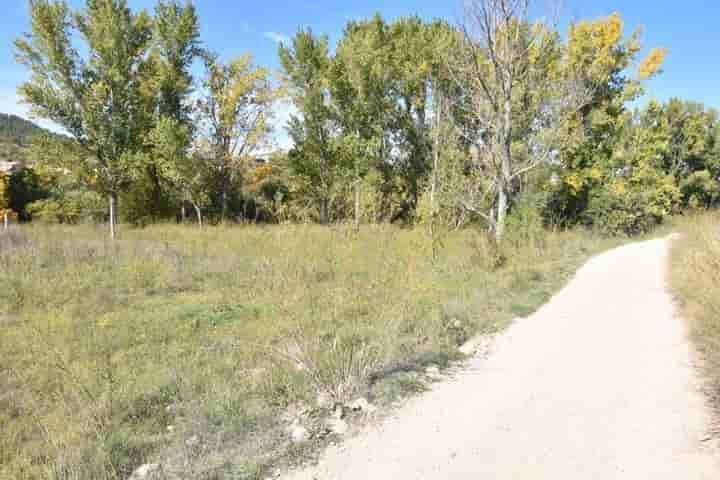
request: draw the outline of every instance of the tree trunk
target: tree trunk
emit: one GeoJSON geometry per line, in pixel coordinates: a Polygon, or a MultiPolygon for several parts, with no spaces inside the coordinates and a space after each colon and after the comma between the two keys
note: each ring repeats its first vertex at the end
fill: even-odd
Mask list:
{"type": "Polygon", "coordinates": [[[225,223],[226,215],[228,207],[228,201],[227,188],[224,188],[222,194],[221,218],[221,223],[225,223]]]}
{"type": "Polygon", "coordinates": [[[433,169],[431,177],[430,203],[431,215],[435,216],[437,208],[436,198],[438,175],[440,148],[440,132],[442,117],[442,97],[439,96],[436,105],[437,110],[436,113],[436,118],[433,160],[433,169]]]}
{"type": "Polygon", "coordinates": [[[328,203],[326,198],[322,198],[320,201],[320,223],[324,225],[327,224],[328,220],[328,212],[327,214],[328,207],[328,203]]]}
{"type": "Polygon", "coordinates": [[[199,206],[197,204],[193,203],[193,206],[195,210],[198,223],[198,225],[201,229],[203,227],[203,223],[201,210],[199,206]]]}
{"type": "Polygon", "coordinates": [[[438,212],[436,196],[437,192],[438,173],[440,149],[440,133],[442,117],[442,97],[438,95],[436,103],[435,120],[435,133],[433,157],[433,165],[431,177],[430,194],[430,214],[429,231],[432,243],[432,254],[433,260],[437,260],[438,253],[437,250],[436,232],[435,225],[437,220],[438,212]]]}
{"type": "Polygon", "coordinates": [[[506,216],[508,208],[508,198],[506,188],[503,181],[502,184],[499,188],[498,197],[497,214],[495,224],[495,236],[498,243],[501,241],[504,232],[505,222],[506,216]]]}
{"type": "Polygon", "coordinates": [[[110,236],[113,241],[116,237],[117,217],[117,206],[118,200],[117,193],[112,192],[109,196],[109,214],[110,236]]]}
{"type": "Polygon", "coordinates": [[[181,222],[183,225],[186,221],[187,216],[186,207],[185,201],[183,201],[181,205],[181,222]]]}
{"type": "Polygon", "coordinates": [[[354,199],[354,216],[355,230],[358,231],[360,224],[360,178],[361,177],[357,176],[355,184],[354,199]]]}
{"type": "Polygon", "coordinates": [[[4,214],[4,219],[3,221],[5,230],[8,230],[9,226],[9,215],[7,211],[5,211],[4,214]]]}
{"type": "Polygon", "coordinates": [[[512,123],[512,79],[508,76],[505,81],[505,96],[503,108],[503,127],[501,131],[502,138],[500,139],[502,147],[500,171],[498,177],[498,196],[497,215],[495,229],[496,241],[500,241],[504,233],[505,221],[509,204],[508,194],[510,190],[510,183],[512,172],[512,136],[513,132],[512,123]]]}

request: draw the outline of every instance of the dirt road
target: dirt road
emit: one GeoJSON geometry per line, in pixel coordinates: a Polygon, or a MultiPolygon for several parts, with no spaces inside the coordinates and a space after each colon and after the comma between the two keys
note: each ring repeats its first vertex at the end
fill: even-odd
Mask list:
{"type": "Polygon", "coordinates": [[[328,451],[318,466],[286,476],[290,480],[441,480],[524,479],[599,480],[684,480],[720,480],[720,458],[706,440],[707,416],[683,322],[677,317],[665,284],[669,240],[655,240],[626,246],[595,257],[584,266],[569,285],[535,315],[518,321],[497,340],[489,357],[471,361],[469,368],[452,379],[438,383],[432,391],[411,401],[392,418],[328,451]]]}

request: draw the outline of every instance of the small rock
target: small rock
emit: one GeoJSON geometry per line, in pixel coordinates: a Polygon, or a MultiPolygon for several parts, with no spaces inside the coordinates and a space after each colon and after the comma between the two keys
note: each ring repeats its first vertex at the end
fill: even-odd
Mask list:
{"type": "Polygon", "coordinates": [[[167,427],[167,431],[170,433],[172,433],[174,431],[175,427],[172,425],[168,425],[167,427]]]}
{"type": "Polygon", "coordinates": [[[340,419],[332,419],[327,422],[327,425],[331,432],[338,435],[343,435],[347,433],[349,426],[344,420],[340,419]]]}
{"type": "Polygon", "coordinates": [[[291,438],[294,443],[299,443],[303,442],[307,440],[309,436],[309,432],[306,428],[301,425],[293,425],[290,430],[290,434],[291,438]]]}
{"type": "Polygon", "coordinates": [[[375,407],[371,404],[365,398],[361,397],[353,401],[349,406],[350,409],[354,411],[360,411],[371,412],[375,411],[375,407]]]}
{"type": "Polygon", "coordinates": [[[196,435],[194,435],[190,437],[185,441],[185,445],[189,448],[197,447],[200,443],[200,438],[196,435]]]}
{"type": "Polygon", "coordinates": [[[161,473],[161,468],[160,464],[144,464],[135,470],[128,480],[155,480],[160,478],[161,473]]]}
{"type": "Polygon", "coordinates": [[[337,419],[341,419],[345,417],[345,410],[342,404],[337,404],[333,412],[333,418],[337,419]]]}
{"type": "Polygon", "coordinates": [[[456,319],[455,319],[452,324],[452,327],[456,329],[460,329],[462,327],[462,323],[460,320],[456,319]]]}
{"type": "Polygon", "coordinates": [[[474,355],[480,352],[486,352],[491,342],[491,338],[487,336],[479,336],[469,340],[459,347],[459,351],[465,355],[474,355]]]}
{"type": "Polygon", "coordinates": [[[329,397],[326,393],[323,392],[319,393],[316,399],[316,406],[322,408],[328,406],[330,403],[330,399],[329,397]]]}
{"type": "Polygon", "coordinates": [[[440,371],[439,367],[432,365],[434,366],[430,366],[425,369],[425,373],[430,376],[438,376],[440,375],[440,371]]]}

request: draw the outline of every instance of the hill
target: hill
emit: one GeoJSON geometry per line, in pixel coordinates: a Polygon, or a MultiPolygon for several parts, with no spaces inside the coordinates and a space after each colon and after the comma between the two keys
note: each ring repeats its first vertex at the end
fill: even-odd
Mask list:
{"type": "Polygon", "coordinates": [[[20,146],[26,145],[31,137],[36,135],[50,132],[30,121],[16,115],[0,113],[0,142],[5,143],[13,143],[20,146]]]}
{"type": "Polygon", "coordinates": [[[14,163],[25,164],[27,160],[26,155],[26,150],[33,136],[45,134],[55,135],[53,133],[39,126],[33,122],[12,114],[0,113],[0,164],[8,165],[14,163]]]}

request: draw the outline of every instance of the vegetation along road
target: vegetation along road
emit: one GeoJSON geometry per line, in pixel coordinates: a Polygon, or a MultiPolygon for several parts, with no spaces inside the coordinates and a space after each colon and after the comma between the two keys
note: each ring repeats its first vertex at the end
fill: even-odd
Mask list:
{"type": "Polygon", "coordinates": [[[619,248],[593,258],[553,300],[535,314],[514,324],[496,343],[488,359],[476,358],[469,369],[407,405],[393,419],[347,442],[344,446],[328,451],[319,466],[287,477],[294,480],[315,479],[503,479],[719,479],[720,465],[706,438],[708,417],[683,322],[676,316],[672,300],[666,289],[666,270],[669,240],[653,240],[619,248]]]}

